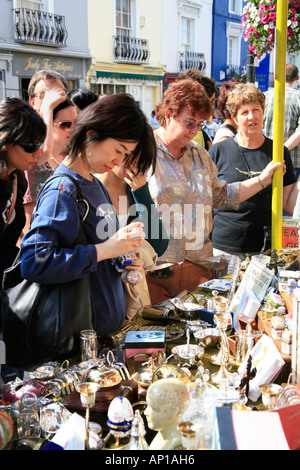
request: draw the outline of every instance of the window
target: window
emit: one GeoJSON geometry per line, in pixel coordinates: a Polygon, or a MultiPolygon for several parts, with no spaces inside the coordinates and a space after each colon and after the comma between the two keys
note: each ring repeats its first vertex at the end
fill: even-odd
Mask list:
{"type": "Polygon", "coordinates": [[[193,20],[188,18],[182,17],[181,20],[181,52],[190,51],[194,50],[193,49],[192,38],[193,24],[193,20]]]}
{"type": "Polygon", "coordinates": [[[97,94],[99,95],[104,94],[108,94],[106,95],[121,93],[126,92],[126,87],[125,85],[115,84],[101,84],[97,83],[99,84],[92,84],[91,86],[91,90],[97,94]]]}
{"type": "Polygon", "coordinates": [[[16,8],[26,8],[34,10],[42,11],[43,9],[43,1],[37,0],[17,0],[16,4],[17,2],[16,8]]]}
{"type": "Polygon", "coordinates": [[[240,64],[241,49],[242,31],[242,27],[239,23],[227,22],[227,65],[239,66],[240,64]]]}
{"type": "Polygon", "coordinates": [[[131,35],[132,24],[131,19],[131,1],[129,0],[116,0],[116,34],[119,36],[123,36],[130,37],[131,35]]]}
{"type": "Polygon", "coordinates": [[[242,15],[242,0],[228,0],[228,11],[231,13],[238,15],[242,15]]]}

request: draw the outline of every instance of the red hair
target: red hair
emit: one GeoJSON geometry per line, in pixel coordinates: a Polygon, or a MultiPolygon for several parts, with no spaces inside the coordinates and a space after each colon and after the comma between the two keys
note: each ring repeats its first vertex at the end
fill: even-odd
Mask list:
{"type": "Polygon", "coordinates": [[[188,80],[180,80],[180,81],[172,83],[169,88],[165,92],[162,101],[156,108],[156,116],[161,126],[164,127],[166,122],[165,117],[167,113],[172,117],[175,117],[179,115],[183,108],[187,107],[191,110],[193,114],[201,114],[204,119],[210,117],[212,113],[212,105],[206,92],[203,86],[196,81],[188,80]]]}

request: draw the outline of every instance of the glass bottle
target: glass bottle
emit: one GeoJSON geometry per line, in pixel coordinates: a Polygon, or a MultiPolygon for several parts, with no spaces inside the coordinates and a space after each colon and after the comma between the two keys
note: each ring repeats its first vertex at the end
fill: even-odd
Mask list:
{"type": "Polygon", "coordinates": [[[26,392],[21,396],[19,408],[19,415],[17,421],[17,426],[18,436],[21,438],[28,437],[35,438],[39,438],[41,433],[39,415],[39,407],[36,395],[30,392],[26,392]]]}

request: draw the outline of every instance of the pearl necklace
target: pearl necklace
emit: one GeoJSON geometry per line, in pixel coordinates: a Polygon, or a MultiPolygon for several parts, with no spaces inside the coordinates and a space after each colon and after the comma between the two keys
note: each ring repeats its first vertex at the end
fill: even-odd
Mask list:
{"type": "Polygon", "coordinates": [[[54,163],[58,166],[57,167],[61,164],[55,159],[55,156],[54,158],[52,154],[50,157],[52,161],[53,159],[54,163]]]}

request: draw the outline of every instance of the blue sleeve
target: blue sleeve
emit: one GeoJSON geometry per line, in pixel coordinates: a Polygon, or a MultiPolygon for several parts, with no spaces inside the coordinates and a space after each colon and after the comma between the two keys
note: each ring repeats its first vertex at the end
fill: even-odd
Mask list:
{"type": "Polygon", "coordinates": [[[160,258],[167,249],[169,242],[169,237],[160,218],[154,202],[150,193],[148,183],[136,190],[131,191],[140,220],[144,223],[146,234],[146,238],[160,258]]]}
{"type": "Polygon", "coordinates": [[[77,203],[73,194],[66,190],[63,190],[59,187],[51,187],[45,191],[43,191],[38,203],[30,230],[24,236],[21,243],[21,270],[23,278],[42,283],[53,283],[66,282],[80,278],[89,273],[97,270],[97,262],[96,249],[94,244],[84,246],[82,245],[76,245],[73,249],[73,244],[76,238],[79,226],[79,216],[77,203]]]}

